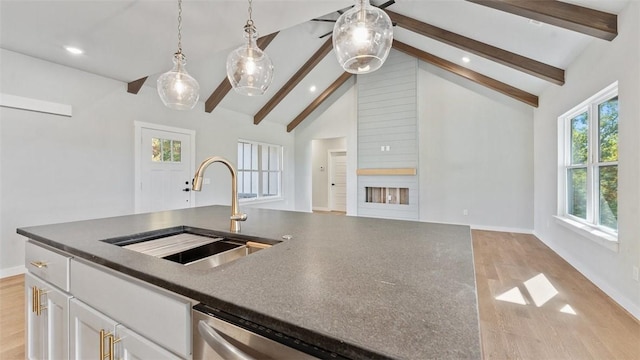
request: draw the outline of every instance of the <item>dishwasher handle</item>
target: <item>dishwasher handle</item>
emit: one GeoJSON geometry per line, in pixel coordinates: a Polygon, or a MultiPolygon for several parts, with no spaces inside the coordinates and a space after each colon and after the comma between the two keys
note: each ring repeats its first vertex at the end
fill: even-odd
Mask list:
{"type": "Polygon", "coordinates": [[[226,340],[213,328],[207,324],[203,319],[198,322],[198,331],[205,342],[222,357],[229,360],[255,360],[253,357],[247,354],[226,340]]]}

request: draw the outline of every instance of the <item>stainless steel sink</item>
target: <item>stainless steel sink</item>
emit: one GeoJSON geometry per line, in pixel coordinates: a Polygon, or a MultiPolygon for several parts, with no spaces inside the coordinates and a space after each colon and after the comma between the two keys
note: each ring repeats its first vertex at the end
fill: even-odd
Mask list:
{"type": "Polygon", "coordinates": [[[176,262],[194,268],[212,268],[232,261],[250,254],[246,245],[224,240],[219,240],[171,255],[162,258],[176,262]]]}
{"type": "Polygon", "coordinates": [[[237,236],[228,237],[209,230],[180,226],[172,228],[165,229],[118,238],[108,239],[103,241],[134,251],[182,264],[191,268],[200,269],[212,268],[235,260],[276,244],[281,241],[276,241],[237,236]]]}
{"type": "Polygon", "coordinates": [[[212,242],[222,240],[222,237],[212,237],[188,233],[185,232],[174,235],[170,235],[152,240],[147,240],[122,246],[124,248],[150,255],[163,258],[192,248],[211,243],[212,242]]]}

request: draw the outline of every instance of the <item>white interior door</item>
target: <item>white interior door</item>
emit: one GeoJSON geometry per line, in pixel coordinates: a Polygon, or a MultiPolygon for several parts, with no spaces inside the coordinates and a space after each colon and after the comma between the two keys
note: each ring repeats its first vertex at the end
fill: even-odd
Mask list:
{"type": "Polygon", "coordinates": [[[330,174],[329,206],[331,211],[346,211],[346,169],[347,159],[346,152],[342,151],[340,152],[330,152],[330,174]]]}
{"type": "Polygon", "coordinates": [[[185,208],[193,206],[193,197],[191,191],[191,180],[193,176],[193,171],[192,139],[194,134],[188,131],[182,132],[146,127],[139,127],[140,145],[138,152],[139,186],[137,190],[136,203],[137,212],[150,212],[185,208]]]}

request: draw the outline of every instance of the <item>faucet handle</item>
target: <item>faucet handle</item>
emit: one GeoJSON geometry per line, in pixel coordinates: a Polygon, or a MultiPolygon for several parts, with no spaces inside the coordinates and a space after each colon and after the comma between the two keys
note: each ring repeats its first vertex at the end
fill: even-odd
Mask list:
{"type": "Polygon", "coordinates": [[[246,221],[247,217],[247,214],[241,213],[237,213],[239,214],[233,214],[230,218],[231,220],[238,221],[246,221]]]}

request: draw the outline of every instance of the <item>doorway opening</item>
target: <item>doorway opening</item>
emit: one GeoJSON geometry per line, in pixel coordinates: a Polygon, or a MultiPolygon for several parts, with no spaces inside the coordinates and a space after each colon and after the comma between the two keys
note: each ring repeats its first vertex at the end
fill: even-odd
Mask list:
{"type": "Polygon", "coordinates": [[[312,140],[312,210],[315,212],[327,212],[339,214],[346,214],[347,185],[346,178],[347,159],[346,142],[346,137],[322,139],[312,140]]]}

